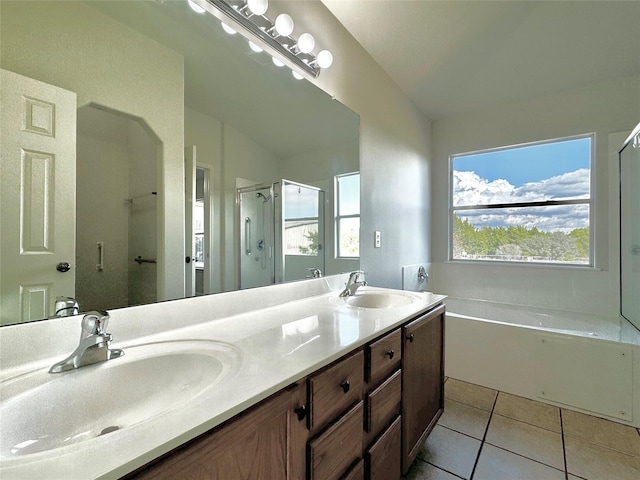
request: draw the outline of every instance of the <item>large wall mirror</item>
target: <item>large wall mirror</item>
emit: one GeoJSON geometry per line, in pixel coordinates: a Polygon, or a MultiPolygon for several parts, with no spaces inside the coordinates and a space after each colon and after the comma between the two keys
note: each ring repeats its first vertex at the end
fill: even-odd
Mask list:
{"type": "MultiPolygon", "coordinates": [[[[309,278],[320,270],[325,275],[358,269],[357,248],[344,257],[336,256],[336,179],[359,171],[359,116],[305,80],[297,80],[284,68],[277,68],[267,54],[254,51],[241,35],[227,35],[213,16],[195,14],[183,0],[86,1],[0,1],[0,48],[2,125],[0,279],[0,326],[55,316],[57,297],[77,299],[80,311],[116,308],[309,278]]],[[[60,314],[74,312],[73,300],[59,301],[60,314]]]]}

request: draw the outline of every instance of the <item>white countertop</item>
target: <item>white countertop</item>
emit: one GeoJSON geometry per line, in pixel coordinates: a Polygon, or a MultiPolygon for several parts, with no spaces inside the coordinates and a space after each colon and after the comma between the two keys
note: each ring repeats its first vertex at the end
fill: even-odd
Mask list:
{"type": "MultiPolygon", "coordinates": [[[[108,329],[115,339],[110,347],[124,350],[138,344],[163,341],[192,340],[221,342],[233,350],[236,359],[232,372],[219,383],[180,407],[151,419],[93,439],[40,453],[0,459],[0,476],[3,480],[37,478],[58,479],[118,478],[227,420],[245,409],[402,323],[406,320],[442,302],[445,296],[424,292],[398,292],[415,298],[410,304],[390,309],[367,309],[348,306],[335,300],[345,276],[334,279],[322,279],[310,282],[294,301],[276,304],[296,289],[295,285],[283,285],[159,304],[111,312],[112,322],[108,329]],[[142,331],[151,331],[151,335],[138,335],[142,331]]],[[[46,329],[51,336],[51,321],[0,329],[0,362],[3,380],[37,369],[45,369],[71,352],[77,342],[80,316],[53,325],[53,330],[75,331],[72,340],[64,342],[66,351],[59,346],[41,345],[41,358],[14,358],[18,353],[16,342],[42,334],[34,329],[46,329]]],[[[365,287],[365,291],[378,290],[388,292],[398,291],[365,287]]],[[[57,378],[64,381],[64,373],[57,378]]]]}

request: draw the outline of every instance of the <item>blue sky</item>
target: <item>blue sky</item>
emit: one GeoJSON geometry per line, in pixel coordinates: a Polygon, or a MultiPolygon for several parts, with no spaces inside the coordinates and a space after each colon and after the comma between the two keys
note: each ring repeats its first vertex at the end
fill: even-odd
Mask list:
{"type": "Polygon", "coordinates": [[[581,169],[590,169],[590,163],[591,137],[587,137],[559,142],[547,143],[456,157],[453,160],[453,168],[457,171],[471,171],[490,182],[499,179],[507,180],[512,186],[519,187],[526,183],[535,182],[581,169]]]}

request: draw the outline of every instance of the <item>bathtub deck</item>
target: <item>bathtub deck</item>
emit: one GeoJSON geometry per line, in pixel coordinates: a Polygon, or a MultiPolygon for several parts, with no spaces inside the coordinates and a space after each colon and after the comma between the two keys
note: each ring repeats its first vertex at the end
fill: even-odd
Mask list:
{"type": "Polygon", "coordinates": [[[636,329],[633,325],[621,316],[608,316],[531,307],[478,300],[473,300],[450,297],[445,300],[448,313],[474,319],[512,325],[521,327],[605,340],[621,343],[640,346],[640,330],[636,329]]]}

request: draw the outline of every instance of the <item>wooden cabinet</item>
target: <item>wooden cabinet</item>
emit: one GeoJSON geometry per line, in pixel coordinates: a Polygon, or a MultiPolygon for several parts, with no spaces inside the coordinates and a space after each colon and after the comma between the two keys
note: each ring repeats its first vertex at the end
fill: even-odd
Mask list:
{"type": "Polygon", "coordinates": [[[443,410],[443,391],[444,379],[443,360],[444,306],[440,306],[412,320],[314,373],[226,422],[125,477],[129,479],[227,479],[330,480],[399,479],[408,469],[443,410]]]}
{"type": "Polygon", "coordinates": [[[260,480],[269,479],[298,480],[305,477],[305,444],[307,436],[306,422],[298,420],[297,409],[306,403],[306,389],[303,384],[290,387],[209,432],[200,436],[152,463],[128,475],[126,479],[151,480],[197,479],[220,480],[260,480]]]}
{"type": "Polygon", "coordinates": [[[444,408],[444,340],[444,327],[445,307],[442,305],[410,322],[403,327],[403,363],[402,367],[403,409],[402,442],[403,446],[402,471],[406,473],[428,435],[435,425],[444,408]]]}

